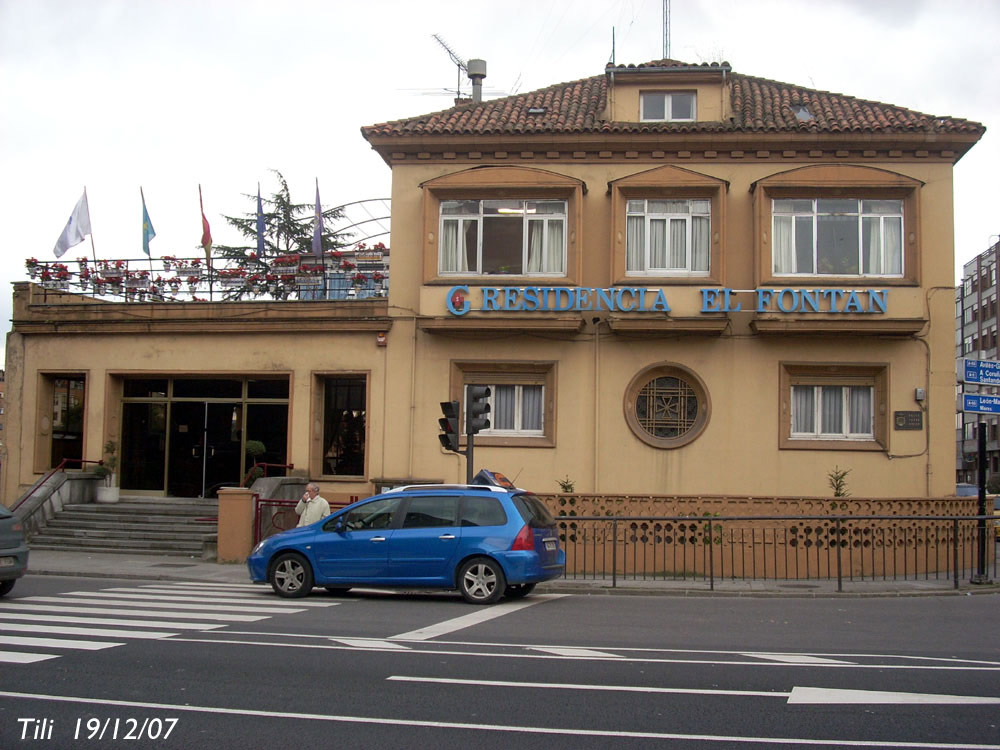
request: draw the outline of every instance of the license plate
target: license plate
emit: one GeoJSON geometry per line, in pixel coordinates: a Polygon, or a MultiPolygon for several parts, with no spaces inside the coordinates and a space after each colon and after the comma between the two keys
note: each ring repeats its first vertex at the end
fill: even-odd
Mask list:
{"type": "Polygon", "coordinates": [[[555,551],[557,546],[555,540],[545,540],[545,547],[546,551],[555,551]]]}
{"type": "Polygon", "coordinates": [[[13,567],[15,563],[15,557],[0,557],[0,567],[13,567]]]}

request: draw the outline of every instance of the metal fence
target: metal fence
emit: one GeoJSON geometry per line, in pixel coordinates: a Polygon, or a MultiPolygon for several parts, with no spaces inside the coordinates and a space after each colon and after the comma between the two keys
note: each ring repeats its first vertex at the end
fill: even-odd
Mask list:
{"type": "Polygon", "coordinates": [[[981,566],[996,579],[995,524],[993,517],[962,516],[615,516],[560,516],[556,518],[567,558],[566,579],[609,581],[613,587],[620,581],[701,581],[713,589],[718,580],[836,580],[839,592],[845,581],[938,580],[958,587],[960,579],[977,575],[981,566]]]}

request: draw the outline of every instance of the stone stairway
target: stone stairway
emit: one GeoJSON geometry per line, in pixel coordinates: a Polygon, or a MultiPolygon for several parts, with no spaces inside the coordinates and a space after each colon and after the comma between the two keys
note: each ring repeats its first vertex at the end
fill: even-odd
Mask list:
{"type": "Polygon", "coordinates": [[[95,503],[67,504],[49,520],[41,531],[30,539],[30,549],[182,556],[214,560],[217,534],[218,501],[214,499],[154,497],[122,495],[118,503],[95,503]]]}

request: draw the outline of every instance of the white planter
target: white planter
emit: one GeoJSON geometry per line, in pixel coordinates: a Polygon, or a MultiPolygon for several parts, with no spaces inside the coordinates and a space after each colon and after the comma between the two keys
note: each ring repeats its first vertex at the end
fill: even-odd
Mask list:
{"type": "Polygon", "coordinates": [[[119,502],[119,498],[120,488],[117,486],[108,486],[102,483],[97,486],[96,491],[96,502],[101,503],[115,503],[119,502]]]}

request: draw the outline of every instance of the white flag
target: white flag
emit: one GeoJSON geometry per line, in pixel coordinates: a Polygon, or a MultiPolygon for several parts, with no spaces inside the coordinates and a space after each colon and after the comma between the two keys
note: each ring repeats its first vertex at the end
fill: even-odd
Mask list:
{"type": "Polygon", "coordinates": [[[87,195],[85,190],[81,198],[76,205],[65,228],[56,243],[53,251],[56,257],[60,257],[70,248],[84,241],[86,235],[91,234],[91,225],[87,195]]]}

